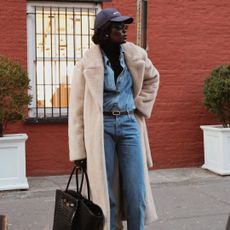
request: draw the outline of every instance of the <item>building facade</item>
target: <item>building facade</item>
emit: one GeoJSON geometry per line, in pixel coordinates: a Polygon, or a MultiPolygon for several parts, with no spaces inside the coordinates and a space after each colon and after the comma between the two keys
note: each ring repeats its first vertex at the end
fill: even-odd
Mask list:
{"type": "MultiPolygon", "coordinates": [[[[27,144],[27,172],[28,176],[61,174],[69,172],[71,165],[68,159],[68,139],[67,132],[68,100],[71,78],[71,72],[75,64],[82,56],[85,50],[92,46],[91,38],[94,19],[96,12],[102,8],[109,7],[115,7],[124,14],[131,15],[136,19],[134,24],[130,25],[129,36],[131,41],[136,42],[140,35],[138,31],[141,21],[139,17],[138,7],[139,1],[127,0],[105,1],[72,1],[37,1],[14,0],[10,1],[0,1],[0,55],[8,56],[22,64],[28,71],[32,87],[29,93],[33,95],[33,101],[29,107],[28,118],[24,124],[19,122],[8,125],[7,133],[27,133],[29,137],[27,144]]],[[[203,82],[213,68],[221,64],[225,64],[229,62],[230,51],[228,47],[230,36],[228,32],[230,2],[226,0],[217,1],[199,0],[180,0],[173,2],[165,0],[147,0],[147,49],[149,56],[161,74],[161,81],[158,97],[151,117],[147,123],[149,130],[149,136],[154,162],[153,169],[192,166],[200,166],[203,162],[203,147],[202,132],[199,125],[216,123],[215,118],[206,112],[202,103],[203,97],[203,82]]]]}

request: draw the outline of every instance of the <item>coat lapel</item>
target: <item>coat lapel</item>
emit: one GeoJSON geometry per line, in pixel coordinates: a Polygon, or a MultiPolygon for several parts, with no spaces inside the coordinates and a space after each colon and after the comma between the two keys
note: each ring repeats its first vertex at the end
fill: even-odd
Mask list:
{"type": "Polygon", "coordinates": [[[104,73],[104,66],[101,52],[99,46],[95,45],[96,46],[93,46],[91,50],[85,54],[84,61],[84,74],[87,84],[88,87],[93,97],[98,104],[100,108],[101,109],[102,109],[103,99],[103,93],[104,73]]]}
{"type": "Polygon", "coordinates": [[[124,45],[125,55],[126,62],[133,78],[133,95],[135,100],[138,95],[139,95],[141,90],[144,76],[145,67],[145,63],[138,55],[138,53],[133,54],[132,50],[129,49],[128,46],[124,45]]]}

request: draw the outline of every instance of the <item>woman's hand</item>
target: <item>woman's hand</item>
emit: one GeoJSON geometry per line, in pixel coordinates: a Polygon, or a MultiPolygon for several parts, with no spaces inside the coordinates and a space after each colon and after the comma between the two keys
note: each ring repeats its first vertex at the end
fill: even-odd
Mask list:
{"type": "Polygon", "coordinates": [[[76,167],[81,169],[81,167],[84,171],[85,170],[87,165],[87,161],[86,158],[84,159],[82,159],[74,161],[74,163],[76,167]]]}

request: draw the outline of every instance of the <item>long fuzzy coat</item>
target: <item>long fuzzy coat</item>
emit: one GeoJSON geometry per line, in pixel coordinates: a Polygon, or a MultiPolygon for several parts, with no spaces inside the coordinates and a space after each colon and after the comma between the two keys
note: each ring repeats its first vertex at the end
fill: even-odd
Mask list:
{"type": "MultiPolygon", "coordinates": [[[[105,218],[104,230],[110,230],[109,224],[110,222],[110,212],[106,172],[104,150],[103,110],[103,93],[104,73],[103,58],[99,46],[95,45],[86,52],[84,56],[75,67],[71,87],[69,109],[69,137],[70,161],[87,158],[87,170],[89,178],[91,191],[91,199],[102,208],[105,218]]],[[[125,60],[133,78],[133,94],[137,110],[136,117],[140,128],[142,140],[142,150],[145,168],[146,201],[145,222],[147,224],[157,219],[156,212],[149,181],[148,168],[152,166],[152,161],[146,126],[145,119],[150,117],[153,105],[157,94],[159,83],[159,73],[148,58],[145,50],[131,43],[128,42],[123,45],[125,53],[125,60]]],[[[119,181],[117,180],[115,185],[119,186],[119,181]]],[[[118,197],[122,200],[122,195],[118,197]]],[[[120,190],[117,187],[117,192],[120,190]]]]}

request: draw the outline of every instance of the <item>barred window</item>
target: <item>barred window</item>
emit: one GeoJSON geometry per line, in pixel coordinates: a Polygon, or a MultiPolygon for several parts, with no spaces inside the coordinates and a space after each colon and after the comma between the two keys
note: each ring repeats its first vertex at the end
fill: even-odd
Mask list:
{"type": "Polygon", "coordinates": [[[84,52],[92,46],[91,37],[93,33],[93,28],[95,16],[100,5],[96,4],[82,3],[64,3],[46,5],[37,3],[29,3],[27,7],[27,22],[28,44],[28,70],[31,81],[31,93],[33,97],[33,101],[29,109],[29,117],[38,119],[66,118],[68,115],[68,103],[70,88],[71,78],[74,66],[78,60],[82,57],[84,52]]]}

